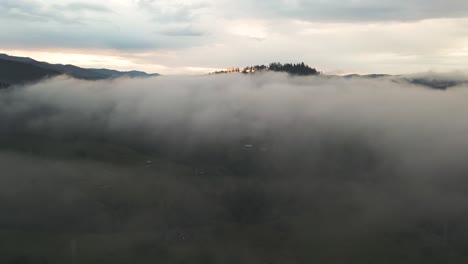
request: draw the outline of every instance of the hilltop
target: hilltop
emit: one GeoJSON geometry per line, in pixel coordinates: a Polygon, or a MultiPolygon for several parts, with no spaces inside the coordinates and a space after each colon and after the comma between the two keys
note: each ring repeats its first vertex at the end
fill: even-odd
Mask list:
{"type": "Polygon", "coordinates": [[[233,68],[221,71],[214,72],[210,74],[236,73],[243,73],[245,74],[259,72],[269,72],[267,71],[276,72],[284,72],[288,73],[292,75],[299,75],[303,76],[310,75],[318,75],[321,73],[314,68],[307,65],[303,62],[294,64],[290,63],[283,64],[278,62],[274,63],[271,63],[267,65],[261,65],[249,66],[242,69],[238,68],[233,68]]]}

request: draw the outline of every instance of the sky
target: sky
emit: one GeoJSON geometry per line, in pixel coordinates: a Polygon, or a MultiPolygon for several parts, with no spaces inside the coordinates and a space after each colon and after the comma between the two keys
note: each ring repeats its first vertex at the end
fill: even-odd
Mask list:
{"type": "Polygon", "coordinates": [[[464,0],[258,0],[108,0],[104,1],[50,0],[0,0],[0,52],[18,56],[25,56],[54,63],[69,63],[84,67],[100,67],[128,70],[134,69],[170,75],[203,74],[214,70],[275,62],[304,62],[326,73],[340,74],[351,73],[410,73],[428,71],[468,70],[468,1],[464,0]]]}

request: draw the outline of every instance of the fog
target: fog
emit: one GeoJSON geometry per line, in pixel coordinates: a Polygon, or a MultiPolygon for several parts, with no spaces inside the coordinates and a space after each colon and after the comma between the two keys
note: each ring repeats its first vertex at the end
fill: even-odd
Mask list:
{"type": "Polygon", "coordinates": [[[5,253],[0,259],[7,263],[311,263],[461,263],[468,260],[466,245],[468,238],[467,174],[468,136],[468,79],[464,73],[428,73],[416,75],[378,78],[296,77],[280,74],[265,73],[252,75],[239,74],[97,81],[81,81],[62,76],[29,85],[0,90],[0,232],[5,253]],[[433,89],[410,80],[452,81],[449,90],[433,89]]]}

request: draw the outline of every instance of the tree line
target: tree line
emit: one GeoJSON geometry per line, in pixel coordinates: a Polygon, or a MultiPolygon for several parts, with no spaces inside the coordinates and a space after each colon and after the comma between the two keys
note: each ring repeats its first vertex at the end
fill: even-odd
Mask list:
{"type": "Polygon", "coordinates": [[[303,62],[299,63],[292,64],[294,63],[287,63],[283,64],[278,62],[274,62],[267,65],[261,65],[249,66],[242,69],[238,68],[232,68],[227,70],[219,71],[214,72],[213,74],[229,73],[243,73],[245,74],[250,73],[270,71],[277,72],[286,72],[293,75],[299,75],[303,76],[310,75],[318,75],[321,73],[303,62]]]}

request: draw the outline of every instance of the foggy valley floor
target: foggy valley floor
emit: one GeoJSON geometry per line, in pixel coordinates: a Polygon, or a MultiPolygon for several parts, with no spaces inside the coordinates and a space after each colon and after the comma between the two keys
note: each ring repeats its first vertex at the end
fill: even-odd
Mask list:
{"type": "Polygon", "coordinates": [[[467,77],[461,74],[425,74],[417,77],[421,80],[453,80],[453,85],[447,90],[432,89],[401,77],[370,78],[294,77],[283,74],[268,73],[251,75],[229,75],[83,81],[61,76],[24,86],[14,86],[0,91],[0,263],[14,264],[87,263],[378,263],[468,263],[468,164],[467,77]]]}

